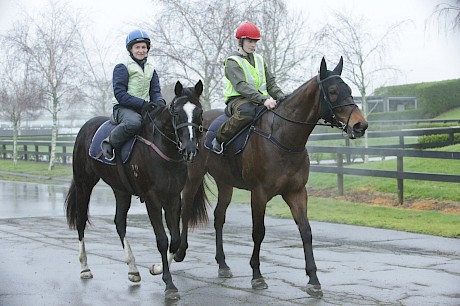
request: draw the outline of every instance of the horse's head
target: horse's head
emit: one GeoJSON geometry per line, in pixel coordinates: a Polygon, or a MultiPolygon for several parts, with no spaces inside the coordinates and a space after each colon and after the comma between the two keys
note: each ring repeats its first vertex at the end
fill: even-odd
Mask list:
{"type": "Polygon", "coordinates": [[[350,139],[358,138],[364,135],[368,125],[361,112],[355,103],[351,94],[351,88],[344,82],[340,76],[342,72],[343,64],[343,58],[341,57],[338,65],[331,71],[327,70],[325,59],[323,57],[321,62],[320,71],[317,77],[317,81],[320,88],[320,115],[322,119],[345,131],[350,139]]]}
{"type": "Polygon", "coordinates": [[[172,117],[172,121],[178,149],[185,160],[191,162],[197,154],[198,142],[201,136],[203,130],[202,123],[202,114],[203,112],[200,100],[200,96],[203,90],[203,84],[201,80],[196,83],[194,87],[183,88],[182,84],[178,80],[175,86],[175,96],[169,107],[169,111],[172,117]]]}

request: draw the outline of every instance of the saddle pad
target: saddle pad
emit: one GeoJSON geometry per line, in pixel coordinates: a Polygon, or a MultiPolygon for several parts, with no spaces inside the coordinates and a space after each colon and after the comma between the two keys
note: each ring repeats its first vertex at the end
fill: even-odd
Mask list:
{"type": "MultiPolygon", "coordinates": [[[[251,124],[244,128],[239,132],[237,134],[234,138],[230,139],[228,143],[224,148],[224,154],[231,154],[236,155],[243,151],[249,137],[250,133],[250,128],[251,124]]],[[[208,149],[212,150],[212,142],[215,137],[220,126],[230,118],[225,113],[215,119],[211,124],[207,131],[205,136],[204,147],[208,149]]]]}
{"type": "MultiPolygon", "coordinates": [[[[110,161],[106,159],[102,153],[101,146],[102,141],[109,136],[110,132],[117,126],[108,120],[101,125],[96,132],[92,139],[89,150],[89,156],[103,163],[111,165],[116,165],[115,160],[110,161]]],[[[135,137],[134,137],[123,144],[121,151],[121,155],[123,163],[125,163],[128,161],[136,139],[135,137]]]]}

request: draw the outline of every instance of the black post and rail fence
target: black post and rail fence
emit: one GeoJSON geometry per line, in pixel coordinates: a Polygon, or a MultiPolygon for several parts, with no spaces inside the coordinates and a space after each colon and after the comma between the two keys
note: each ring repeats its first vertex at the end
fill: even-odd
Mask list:
{"type": "MultiPolygon", "coordinates": [[[[420,129],[411,129],[396,131],[372,131],[368,133],[368,139],[383,138],[395,138],[400,140],[393,144],[376,145],[365,148],[361,146],[352,146],[353,142],[345,138],[343,146],[332,146],[318,145],[322,141],[344,139],[340,133],[312,134],[309,139],[307,146],[311,162],[310,170],[314,172],[336,174],[338,191],[339,195],[344,195],[344,177],[347,175],[377,177],[397,179],[398,201],[401,205],[404,200],[404,180],[421,180],[439,182],[460,183],[460,175],[436,173],[416,172],[404,171],[404,159],[408,157],[450,160],[460,160],[460,152],[449,152],[429,150],[424,149],[434,146],[442,146],[460,143],[460,137],[454,137],[460,133],[460,126],[452,127],[420,129]],[[397,159],[396,170],[359,169],[348,166],[356,163],[355,156],[375,156],[382,159],[388,157],[397,159]],[[445,135],[440,142],[433,143],[422,143],[414,142],[414,138],[431,135],[445,135]],[[329,162],[320,161],[315,164],[314,154],[327,154],[333,156],[329,162]]],[[[31,160],[39,162],[48,162],[51,150],[50,141],[38,140],[17,140],[19,160],[31,160]]],[[[74,141],[56,141],[56,163],[71,164],[74,141]]],[[[0,159],[11,159],[13,154],[13,139],[0,140],[0,159]]]]}

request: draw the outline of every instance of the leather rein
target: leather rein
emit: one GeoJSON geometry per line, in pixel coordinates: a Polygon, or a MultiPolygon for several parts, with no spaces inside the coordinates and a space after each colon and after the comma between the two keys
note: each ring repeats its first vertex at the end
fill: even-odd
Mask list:
{"type": "MultiPolygon", "coordinates": [[[[356,104],[352,103],[337,106],[333,106],[324,89],[323,84],[325,81],[333,78],[337,78],[341,79],[340,75],[332,75],[322,80],[321,81],[318,73],[317,77],[317,81],[320,89],[320,107],[326,103],[327,106],[332,118],[336,122],[328,122],[323,118],[323,114],[321,114],[321,119],[325,120],[327,123],[313,122],[307,122],[294,120],[286,117],[278,113],[274,110],[267,110],[274,114],[273,115],[271,125],[271,132],[266,132],[254,126],[251,126],[251,131],[265,138],[270,141],[278,147],[283,150],[290,153],[300,153],[305,151],[305,147],[303,146],[300,148],[291,149],[285,146],[272,135],[273,128],[275,115],[280,118],[286,121],[294,124],[303,125],[318,125],[325,126],[336,127],[342,130],[342,131],[346,131],[348,124],[355,107],[357,107],[356,104]],[[348,117],[347,124],[337,120],[335,115],[334,110],[339,107],[347,106],[349,105],[354,105],[354,107],[351,111],[348,117]]],[[[281,103],[285,100],[281,100],[280,103],[281,103]]],[[[320,113],[323,111],[320,108],[320,113]]]]}

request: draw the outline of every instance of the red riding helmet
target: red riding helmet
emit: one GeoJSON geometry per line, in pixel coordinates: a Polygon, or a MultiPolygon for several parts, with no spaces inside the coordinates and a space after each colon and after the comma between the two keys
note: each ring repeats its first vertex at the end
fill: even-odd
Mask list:
{"type": "Polygon", "coordinates": [[[239,39],[246,38],[259,40],[260,38],[260,32],[257,26],[250,22],[244,22],[237,28],[236,33],[236,38],[239,39]]]}

